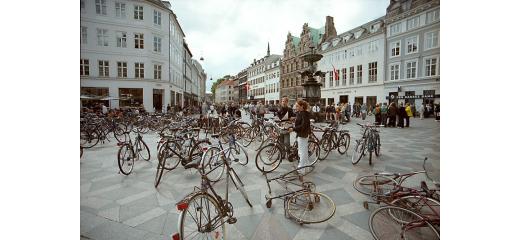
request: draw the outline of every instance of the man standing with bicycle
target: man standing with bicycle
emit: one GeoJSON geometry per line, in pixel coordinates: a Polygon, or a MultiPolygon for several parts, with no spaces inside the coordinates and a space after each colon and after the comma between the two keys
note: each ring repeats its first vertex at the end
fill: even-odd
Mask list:
{"type": "MultiPolygon", "coordinates": [[[[295,115],[293,111],[288,105],[288,99],[287,97],[283,97],[281,103],[281,105],[277,113],[277,116],[282,122],[287,121],[293,120],[295,115]]],[[[283,139],[284,144],[288,147],[290,147],[290,134],[288,133],[282,133],[280,137],[283,139]]]]}

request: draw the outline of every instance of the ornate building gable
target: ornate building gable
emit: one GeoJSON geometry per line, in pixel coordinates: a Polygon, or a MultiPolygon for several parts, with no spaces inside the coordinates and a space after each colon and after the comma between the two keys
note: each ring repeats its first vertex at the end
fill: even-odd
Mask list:
{"type": "Polygon", "coordinates": [[[299,42],[299,38],[295,37],[292,36],[290,32],[289,32],[286,39],[284,52],[283,57],[287,59],[291,58],[295,56],[296,56],[297,52],[296,46],[297,46],[299,42]]]}
{"type": "Polygon", "coordinates": [[[386,16],[385,23],[388,24],[418,13],[431,8],[440,4],[440,0],[390,0],[390,3],[386,10],[386,16]]]}
{"type": "Polygon", "coordinates": [[[325,27],[318,29],[313,28],[309,27],[307,23],[306,22],[303,26],[302,32],[300,36],[301,40],[298,49],[299,49],[299,53],[305,53],[309,51],[311,46],[316,47],[319,43],[320,42],[323,35],[324,35],[325,27]]]}

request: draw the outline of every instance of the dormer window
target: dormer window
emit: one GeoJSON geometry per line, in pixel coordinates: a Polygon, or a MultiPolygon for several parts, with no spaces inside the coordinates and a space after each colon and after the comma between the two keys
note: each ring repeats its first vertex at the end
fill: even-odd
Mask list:
{"type": "Polygon", "coordinates": [[[336,46],[340,41],[342,39],[339,38],[337,38],[332,41],[332,46],[336,46]]]}
{"type": "Polygon", "coordinates": [[[357,39],[362,35],[365,30],[366,29],[362,29],[360,30],[355,33],[355,38],[357,39]]]}
{"type": "Polygon", "coordinates": [[[321,49],[322,51],[327,49],[329,47],[330,43],[328,42],[326,42],[321,45],[321,49]]]}

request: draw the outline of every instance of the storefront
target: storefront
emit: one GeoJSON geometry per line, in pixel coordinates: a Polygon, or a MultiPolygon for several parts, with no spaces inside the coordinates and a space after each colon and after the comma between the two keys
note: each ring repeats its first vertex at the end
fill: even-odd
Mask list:
{"type": "Polygon", "coordinates": [[[119,88],[119,107],[123,108],[124,107],[140,107],[143,103],[143,89],[141,88],[119,88]]]}
{"type": "Polygon", "coordinates": [[[81,87],[80,90],[80,94],[83,96],[89,97],[87,98],[81,99],[81,103],[83,107],[91,108],[96,107],[97,107],[98,104],[102,104],[108,107],[109,107],[109,101],[107,100],[100,100],[109,96],[109,88],[86,87],[81,87]]]}

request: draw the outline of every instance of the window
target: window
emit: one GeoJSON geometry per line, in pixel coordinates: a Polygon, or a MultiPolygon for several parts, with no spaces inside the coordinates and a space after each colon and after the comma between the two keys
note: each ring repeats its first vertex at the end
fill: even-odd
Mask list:
{"type": "Polygon", "coordinates": [[[134,38],[135,48],[138,49],[143,49],[144,47],[144,34],[140,33],[136,33],[135,35],[134,33],[134,38]]]}
{"type": "Polygon", "coordinates": [[[99,46],[108,46],[108,30],[106,29],[97,29],[97,33],[98,43],[99,46]]]}
{"type": "Polygon", "coordinates": [[[120,78],[126,78],[127,76],[127,62],[117,62],[118,76],[120,78]]]}
{"type": "Polygon", "coordinates": [[[155,10],[154,11],[154,24],[161,25],[161,13],[155,10]]]}
{"type": "Polygon", "coordinates": [[[394,65],[390,65],[390,80],[397,80],[399,79],[400,65],[401,64],[392,64],[394,65]]]}
{"type": "Polygon", "coordinates": [[[342,85],[345,86],[346,84],[347,76],[347,72],[346,68],[343,68],[342,71],[342,85]]]}
{"type": "Polygon", "coordinates": [[[354,83],[354,76],[355,78],[354,71],[354,67],[350,67],[349,72],[350,77],[349,82],[350,85],[353,85],[354,83]]]}
{"type": "Polygon", "coordinates": [[[135,63],[135,78],[144,78],[144,63],[135,63]]]}
{"type": "Polygon", "coordinates": [[[329,74],[329,87],[332,87],[333,85],[333,71],[330,71],[329,74]]]}
{"type": "Polygon", "coordinates": [[[81,26],[81,43],[83,44],[87,44],[87,27],[85,27],[81,26]]]}
{"type": "Polygon", "coordinates": [[[126,48],[127,46],[127,37],[126,32],[117,32],[116,35],[116,41],[117,47],[126,48]]]}
{"type": "Polygon", "coordinates": [[[433,31],[435,32],[429,32],[425,34],[425,49],[429,49],[436,48],[439,46],[439,32],[437,31],[433,31]]]}
{"type": "Polygon", "coordinates": [[[337,80],[335,77],[335,80],[336,84],[334,85],[339,86],[339,73],[340,73],[339,69],[337,70],[336,70],[335,74],[337,74],[337,80]]]}
{"type": "Polygon", "coordinates": [[[401,23],[397,23],[395,24],[390,26],[390,35],[392,36],[397,34],[401,32],[401,23]]]}
{"type": "Polygon", "coordinates": [[[156,65],[158,64],[154,65],[154,79],[161,79],[161,67],[162,69],[161,65],[156,65]]]}
{"type": "Polygon", "coordinates": [[[407,20],[407,30],[408,30],[419,27],[419,16],[412,18],[407,20]]]}
{"type": "Polygon", "coordinates": [[[373,41],[369,43],[368,47],[368,51],[369,53],[374,52],[376,52],[378,49],[378,43],[377,41],[373,41]]]}
{"type": "Polygon", "coordinates": [[[134,19],[139,20],[143,20],[143,6],[138,5],[134,5],[134,19]]]}
{"type": "Polygon", "coordinates": [[[426,24],[430,24],[431,23],[439,20],[439,9],[432,11],[427,13],[426,16],[426,24]]]}
{"type": "Polygon", "coordinates": [[[417,74],[417,61],[406,62],[406,71],[407,77],[408,79],[415,78],[416,78],[417,74]]]}
{"type": "Polygon", "coordinates": [[[362,82],[362,65],[358,65],[357,68],[357,84],[361,84],[362,82]]]}
{"type": "Polygon", "coordinates": [[[87,59],[80,59],[80,76],[89,76],[89,60],[87,59]]]}
{"type": "Polygon", "coordinates": [[[161,38],[159,37],[154,36],[154,51],[157,52],[161,52],[161,38]]]}
{"type": "Polygon", "coordinates": [[[436,57],[434,58],[426,58],[425,61],[425,76],[436,76],[437,74],[437,63],[438,61],[436,57]]]}
{"type": "Polygon", "coordinates": [[[392,57],[399,56],[400,56],[400,41],[395,42],[391,43],[391,55],[392,57]]]}
{"type": "Polygon", "coordinates": [[[95,0],[96,10],[96,14],[105,15],[107,15],[106,11],[107,7],[106,4],[106,0],[95,0]]]}
{"type": "Polygon", "coordinates": [[[99,76],[102,77],[109,77],[109,62],[107,61],[100,60],[99,62],[98,60],[99,66],[99,76]]]}
{"type": "Polygon", "coordinates": [[[414,36],[406,39],[407,50],[407,54],[416,53],[418,52],[418,36],[414,36]]]}
{"type": "Polygon", "coordinates": [[[117,2],[115,3],[116,17],[121,18],[126,18],[126,5],[125,3],[121,3],[117,2]]]}
{"type": "Polygon", "coordinates": [[[377,62],[372,62],[368,64],[369,68],[369,82],[377,82],[377,62]]]}

